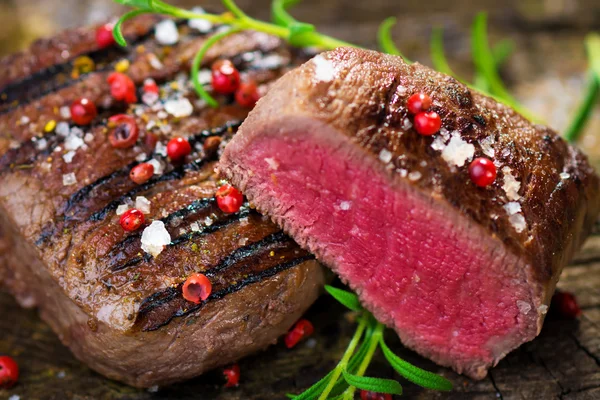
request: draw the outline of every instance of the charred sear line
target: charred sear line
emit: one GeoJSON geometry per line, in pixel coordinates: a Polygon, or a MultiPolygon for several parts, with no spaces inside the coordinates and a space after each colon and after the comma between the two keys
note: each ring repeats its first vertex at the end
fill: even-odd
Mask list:
{"type": "Polygon", "coordinates": [[[194,238],[213,233],[241,219],[249,216],[257,211],[246,209],[234,214],[226,214],[226,218],[212,223],[211,225],[204,227],[198,231],[193,231],[179,236],[172,240],[168,247],[178,246],[179,245],[187,242],[194,238]]]}
{"type": "Polygon", "coordinates": [[[258,272],[245,275],[244,278],[222,288],[215,292],[205,301],[199,304],[188,303],[182,296],[181,291],[182,283],[176,288],[169,288],[150,297],[144,301],[137,316],[136,325],[141,327],[142,331],[155,331],[168,324],[175,318],[186,316],[199,310],[210,301],[219,300],[230,294],[238,291],[249,285],[263,281],[284,271],[294,267],[307,261],[314,260],[314,256],[309,253],[258,272]],[[163,311],[158,319],[153,319],[150,313],[163,311]],[[161,308],[167,308],[167,310],[161,310],[161,308]]]}

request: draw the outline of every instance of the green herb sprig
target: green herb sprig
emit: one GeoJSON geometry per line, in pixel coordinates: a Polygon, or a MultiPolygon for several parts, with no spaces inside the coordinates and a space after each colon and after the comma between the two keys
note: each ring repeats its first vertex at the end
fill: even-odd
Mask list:
{"type": "Polygon", "coordinates": [[[346,400],[354,399],[354,394],[356,389],[399,395],[402,395],[402,385],[395,380],[364,376],[377,350],[381,349],[384,356],[395,371],[406,379],[425,388],[441,391],[448,391],[452,389],[452,383],[445,378],[419,368],[407,362],[392,352],[384,340],[384,334],[385,326],[377,321],[372,314],[362,307],[356,295],[350,292],[330,286],[325,286],[326,291],[342,304],[352,311],[358,313],[358,326],[341,360],[331,372],[304,392],[298,395],[287,395],[294,400],[324,400],[332,398],[346,400]]]}

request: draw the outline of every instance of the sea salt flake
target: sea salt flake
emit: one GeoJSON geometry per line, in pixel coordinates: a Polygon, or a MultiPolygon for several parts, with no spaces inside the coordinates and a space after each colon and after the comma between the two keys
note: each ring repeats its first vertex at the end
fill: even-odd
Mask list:
{"type": "Polygon", "coordinates": [[[404,118],[402,126],[402,129],[406,131],[412,128],[413,125],[409,118],[404,118]]]}
{"type": "Polygon", "coordinates": [[[417,180],[421,179],[422,176],[421,172],[417,171],[413,171],[408,174],[408,179],[411,181],[417,181],[417,180]]]}
{"type": "Polygon", "coordinates": [[[262,56],[255,59],[251,64],[255,68],[267,70],[272,69],[276,69],[280,67],[284,64],[285,60],[281,55],[275,54],[270,54],[263,57],[262,56]]]}
{"type": "Polygon", "coordinates": [[[60,135],[60,136],[64,137],[68,136],[70,132],[70,128],[68,123],[63,121],[58,123],[55,129],[56,134],[60,135]]]}
{"type": "MultiPolygon", "coordinates": [[[[198,19],[189,19],[188,25],[190,28],[195,29],[202,33],[207,33],[212,29],[213,25],[211,22],[204,19],[198,19]]],[[[191,11],[197,14],[203,14],[206,12],[200,7],[194,7],[191,11]]]]}
{"type": "Polygon", "coordinates": [[[268,165],[270,170],[276,170],[279,168],[279,164],[275,158],[273,157],[269,158],[264,158],[264,160],[268,165]]]}
{"type": "Polygon", "coordinates": [[[70,107],[66,106],[62,106],[59,110],[59,115],[60,113],[61,118],[66,119],[70,119],[71,117],[70,107]]]}
{"type": "Polygon", "coordinates": [[[160,119],[166,119],[168,117],[168,113],[165,111],[162,110],[157,113],[157,117],[160,119]]]}
{"type": "Polygon", "coordinates": [[[313,58],[313,64],[316,66],[314,71],[316,79],[323,82],[328,82],[333,80],[335,76],[335,73],[332,62],[327,59],[321,55],[320,55],[313,58]]]}
{"type": "Polygon", "coordinates": [[[159,94],[154,92],[144,92],[142,96],[142,102],[147,105],[150,106],[156,103],[159,99],[159,94]]]}
{"type": "Polygon", "coordinates": [[[22,116],[19,121],[21,125],[24,125],[29,123],[30,122],[30,118],[26,116],[22,116]]]}
{"type": "Polygon", "coordinates": [[[150,254],[154,257],[156,257],[163,251],[165,246],[171,243],[171,237],[164,224],[162,221],[153,221],[151,225],[144,229],[141,240],[142,248],[146,253],[150,254]]]}
{"type": "Polygon", "coordinates": [[[209,217],[206,217],[204,220],[204,224],[207,226],[211,226],[213,224],[213,220],[209,217]]]}
{"type": "Polygon", "coordinates": [[[503,207],[509,215],[513,215],[518,213],[521,212],[521,205],[517,202],[510,202],[506,204],[503,207]]]}
{"type": "Polygon", "coordinates": [[[151,53],[146,56],[151,67],[156,70],[160,70],[163,69],[164,65],[163,64],[155,54],[151,53]]]}
{"type": "Polygon", "coordinates": [[[144,214],[150,214],[151,210],[151,203],[146,197],[142,196],[137,196],[136,199],[135,204],[135,208],[142,212],[144,214]]]}
{"type": "Polygon", "coordinates": [[[63,184],[64,186],[68,186],[73,185],[77,183],[77,179],[76,178],[75,173],[71,172],[73,173],[64,174],[62,177],[63,184]]]}
{"type": "Polygon", "coordinates": [[[65,162],[66,163],[71,163],[73,159],[76,154],[76,152],[74,151],[69,151],[63,155],[63,159],[65,162]]]}
{"type": "Polygon", "coordinates": [[[91,143],[94,139],[94,135],[92,133],[88,132],[89,133],[86,133],[83,139],[85,143],[91,143]]]}
{"type": "Polygon", "coordinates": [[[212,72],[208,69],[203,69],[199,71],[198,76],[198,80],[200,84],[205,85],[211,83],[212,77],[212,72]]]}
{"type": "Polygon", "coordinates": [[[405,86],[399,85],[396,90],[397,94],[400,96],[405,96],[407,93],[407,88],[405,86]]]}
{"type": "Polygon", "coordinates": [[[439,132],[440,136],[441,136],[447,141],[450,137],[450,132],[445,128],[441,128],[439,132]]]}
{"type": "Polygon", "coordinates": [[[145,153],[140,153],[136,156],[135,160],[139,162],[143,162],[145,161],[147,156],[146,155],[145,153]]]}
{"type": "Polygon", "coordinates": [[[163,45],[172,45],[176,44],[179,40],[179,33],[176,25],[173,20],[164,20],[156,25],[155,33],[155,37],[158,42],[163,45]]]}
{"type": "Polygon", "coordinates": [[[540,314],[546,314],[548,310],[548,306],[543,304],[537,308],[537,309],[540,314]]]}
{"type": "Polygon", "coordinates": [[[35,149],[39,151],[44,150],[47,148],[47,144],[48,144],[47,140],[43,138],[41,138],[35,142],[35,149]]]}
{"type": "Polygon", "coordinates": [[[471,159],[474,155],[475,151],[475,147],[471,144],[464,141],[458,132],[453,132],[450,140],[447,145],[442,151],[442,157],[448,164],[460,167],[464,165],[466,161],[471,159]]]}
{"type": "Polygon", "coordinates": [[[409,172],[405,169],[397,169],[396,172],[398,172],[400,176],[404,178],[407,177],[408,173],[409,172]]]}
{"type": "Polygon", "coordinates": [[[160,142],[157,142],[156,145],[155,150],[154,150],[156,154],[166,157],[167,155],[167,147],[164,143],[160,142]]]}
{"type": "Polygon", "coordinates": [[[154,167],[154,175],[162,175],[163,171],[164,173],[164,168],[163,164],[159,161],[155,159],[152,159],[147,162],[150,164],[154,167]]]}
{"type": "Polygon", "coordinates": [[[82,147],[85,143],[83,139],[76,135],[75,135],[71,132],[67,137],[64,144],[64,148],[67,150],[73,151],[78,149],[82,147]]]}
{"type": "Polygon", "coordinates": [[[508,216],[509,217],[509,221],[513,226],[518,233],[520,233],[526,229],[527,225],[526,221],[523,215],[519,213],[508,216]]]}
{"type": "Polygon", "coordinates": [[[382,162],[387,163],[389,163],[392,159],[392,153],[388,150],[384,148],[384,149],[381,150],[379,154],[379,158],[382,162]]]}
{"type": "Polygon", "coordinates": [[[506,166],[501,169],[504,175],[504,182],[502,187],[506,193],[509,200],[513,200],[515,201],[520,199],[521,197],[518,193],[522,184],[512,175],[512,171],[510,167],[506,166]]]}
{"type": "Polygon", "coordinates": [[[194,223],[190,224],[190,228],[192,232],[199,232],[201,230],[200,226],[198,222],[192,222],[194,223]]]}
{"type": "Polygon", "coordinates": [[[516,303],[518,308],[521,313],[527,315],[531,309],[532,307],[530,306],[532,305],[527,302],[521,300],[517,300],[516,303]]]}
{"type": "Polygon", "coordinates": [[[441,136],[436,136],[432,143],[431,142],[431,147],[435,150],[439,151],[443,151],[446,146],[446,139],[440,135],[441,136]]]}
{"type": "Polygon", "coordinates": [[[247,244],[248,240],[248,238],[240,238],[238,241],[238,245],[241,246],[243,246],[247,244]]]}
{"type": "Polygon", "coordinates": [[[565,172],[561,172],[563,173],[560,173],[560,178],[564,180],[568,179],[570,178],[570,174],[565,172]]]}
{"type": "Polygon", "coordinates": [[[116,210],[116,215],[119,216],[123,215],[126,212],[130,209],[130,206],[127,204],[122,204],[118,206],[116,210]]]}
{"type": "Polygon", "coordinates": [[[495,143],[495,137],[493,136],[489,136],[479,141],[479,143],[482,149],[482,152],[486,155],[491,158],[494,158],[495,154],[495,150],[494,150],[493,146],[495,143]]]}
{"type": "Polygon", "coordinates": [[[190,116],[193,112],[193,106],[190,101],[186,98],[182,98],[180,99],[172,100],[168,100],[165,104],[165,110],[170,114],[177,118],[180,118],[190,116]]]}
{"type": "Polygon", "coordinates": [[[351,207],[351,202],[349,201],[341,201],[339,206],[340,210],[348,211],[351,207]]]}

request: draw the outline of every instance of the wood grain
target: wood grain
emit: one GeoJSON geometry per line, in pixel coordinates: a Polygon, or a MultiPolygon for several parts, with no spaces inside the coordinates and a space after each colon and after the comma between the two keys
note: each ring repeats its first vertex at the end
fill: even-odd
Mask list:
{"type": "MultiPolygon", "coordinates": [[[[305,0],[294,13],[300,18],[316,22],[325,32],[364,45],[373,46],[378,22],[390,15],[398,16],[400,24],[393,30],[399,46],[412,59],[429,64],[427,44],[432,25],[441,25],[445,27],[447,52],[455,69],[464,77],[471,73],[468,32],[470,22],[476,10],[487,9],[491,14],[492,40],[508,37],[515,41],[516,51],[503,70],[506,80],[521,100],[559,130],[565,127],[585,84],[585,57],[582,40],[587,31],[600,28],[600,4],[597,0],[507,1],[488,0],[444,2],[370,0],[366,3],[349,0],[305,0]]],[[[220,371],[215,371],[188,382],[153,392],[137,390],[105,379],[76,360],[33,310],[21,310],[8,295],[0,293],[0,352],[14,355],[22,369],[20,384],[10,391],[0,391],[0,400],[18,394],[22,400],[45,399],[121,399],[135,400],[158,399],[220,399],[234,400],[283,399],[286,393],[296,393],[312,384],[328,371],[340,357],[354,328],[343,308],[324,295],[306,315],[317,327],[312,339],[289,351],[281,343],[262,353],[241,361],[242,379],[239,389],[224,389],[220,371]]],[[[420,366],[443,374],[455,383],[455,392],[444,394],[425,391],[409,383],[405,384],[405,398],[428,399],[560,399],[579,400],[600,398],[600,233],[595,233],[563,275],[558,287],[576,294],[585,312],[578,321],[565,321],[549,316],[540,337],[509,355],[483,381],[475,382],[443,369],[403,348],[393,334],[388,331],[388,340],[400,355],[420,366]]],[[[597,112],[581,143],[596,165],[600,166],[600,116],[597,112]]],[[[268,18],[268,1],[240,0],[239,4],[258,17],[268,18]]],[[[58,0],[44,2],[59,22],[54,29],[78,20],[49,4],[66,4],[58,0]]],[[[379,354],[368,373],[373,375],[394,378],[393,372],[379,354]]],[[[84,1],[77,1],[77,13],[88,16],[84,1]]],[[[104,0],[107,4],[99,15],[117,11],[108,0],[104,0]]],[[[218,1],[202,1],[203,6],[217,8],[218,1]]],[[[22,0],[17,5],[24,7],[36,1],[22,0]]],[[[181,1],[174,3],[190,5],[198,1],[181,1]]]]}

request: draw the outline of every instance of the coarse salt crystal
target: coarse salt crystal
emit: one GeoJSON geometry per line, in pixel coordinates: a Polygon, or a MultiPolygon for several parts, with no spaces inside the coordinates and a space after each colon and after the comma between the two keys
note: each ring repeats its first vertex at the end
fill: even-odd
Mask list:
{"type": "Polygon", "coordinates": [[[519,213],[508,216],[509,217],[509,221],[513,226],[518,233],[520,233],[526,229],[527,225],[526,221],[523,215],[519,213]]]}
{"type": "Polygon", "coordinates": [[[419,180],[422,176],[422,174],[418,171],[413,171],[408,174],[408,179],[411,181],[415,181],[419,180]]]}
{"type": "Polygon", "coordinates": [[[537,309],[540,314],[546,314],[548,310],[548,306],[543,304],[542,303],[537,309]]]}
{"type": "Polygon", "coordinates": [[[76,178],[75,173],[71,172],[73,173],[64,174],[62,178],[64,187],[65,186],[68,186],[73,185],[77,183],[77,179],[76,178]]]}
{"type": "Polygon", "coordinates": [[[564,180],[568,179],[570,178],[570,174],[565,172],[561,172],[563,173],[560,173],[560,178],[564,180]]]}
{"type": "Polygon", "coordinates": [[[518,200],[522,197],[518,193],[522,184],[512,175],[512,171],[510,167],[506,166],[501,169],[504,175],[504,182],[502,187],[506,193],[509,200],[518,200]]]}
{"type": "Polygon", "coordinates": [[[316,66],[314,71],[315,77],[318,81],[327,82],[331,81],[335,78],[335,73],[332,62],[327,59],[321,55],[320,55],[313,58],[313,64],[316,66]]]}
{"type": "Polygon", "coordinates": [[[532,307],[530,306],[532,305],[527,302],[521,300],[517,300],[516,303],[518,308],[521,313],[527,315],[531,309],[532,307]]]}
{"type": "Polygon", "coordinates": [[[142,96],[142,102],[147,105],[150,106],[156,103],[159,99],[159,94],[154,92],[144,92],[142,96]]]}
{"type": "Polygon", "coordinates": [[[439,135],[441,136],[436,136],[432,143],[431,142],[431,147],[435,150],[439,151],[443,151],[446,146],[446,140],[443,136],[439,135]]]}
{"type": "Polygon", "coordinates": [[[62,106],[59,110],[59,115],[60,113],[61,118],[66,119],[70,119],[71,117],[70,107],[66,106],[62,106]]]}
{"type": "Polygon", "coordinates": [[[194,223],[190,224],[190,228],[192,232],[199,232],[201,230],[200,226],[198,222],[192,222],[194,223]]]}
{"type": "Polygon", "coordinates": [[[71,163],[73,159],[76,154],[76,152],[74,151],[69,151],[63,155],[63,159],[65,162],[66,163],[71,163]]]}
{"type": "Polygon", "coordinates": [[[213,224],[213,220],[209,217],[206,217],[204,220],[204,224],[207,226],[211,226],[213,224]]]}
{"type": "Polygon", "coordinates": [[[151,211],[151,203],[146,197],[142,196],[137,196],[136,199],[135,204],[135,208],[142,212],[144,214],[149,214],[151,211]]]}
{"type": "Polygon", "coordinates": [[[67,137],[64,144],[64,148],[71,151],[76,150],[80,148],[84,145],[84,140],[81,138],[72,133],[67,136],[67,137]]]}
{"type": "Polygon", "coordinates": [[[339,206],[340,210],[344,210],[345,211],[350,209],[351,207],[351,202],[349,201],[341,201],[339,206]]]}
{"type": "Polygon", "coordinates": [[[190,116],[193,112],[193,106],[190,101],[186,98],[183,98],[175,100],[168,100],[165,104],[165,110],[170,114],[177,118],[180,118],[190,116]]]}
{"type": "Polygon", "coordinates": [[[163,64],[155,54],[151,53],[146,56],[151,67],[156,70],[161,70],[164,66],[163,64]]]}
{"type": "Polygon", "coordinates": [[[471,144],[463,140],[459,133],[455,131],[453,132],[450,140],[446,147],[442,151],[441,157],[449,164],[460,167],[464,165],[466,161],[471,159],[474,155],[475,151],[475,147],[471,144]]]}
{"type": "Polygon", "coordinates": [[[407,177],[408,173],[409,172],[405,169],[397,169],[396,171],[398,172],[400,176],[404,178],[407,177]]]}
{"type": "Polygon", "coordinates": [[[521,205],[517,202],[510,202],[506,204],[503,207],[509,215],[513,215],[518,213],[521,212],[521,205]]]}
{"type": "Polygon", "coordinates": [[[489,157],[494,158],[495,154],[495,150],[494,150],[493,146],[495,143],[495,137],[493,136],[489,136],[479,141],[479,143],[482,149],[482,152],[489,157]]]}
{"type": "Polygon", "coordinates": [[[35,148],[38,150],[43,150],[47,148],[47,144],[48,144],[47,140],[43,138],[41,138],[35,142],[35,148]]]}
{"type": "Polygon", "coordinates": [[[64,137],[68,136],[70,132],[70,128],[68,123],[63,121],[58,123],[55,129],[55,132],[59,135],[64,137]]]}
{"type": "Polygon", "coordinates": [[[153,221],[148,227],[144,229],[141,240],[142,248],[146,253],[150,254],[154,257],[158,256],[163,251],[165,246],[171,243],[171,237],[164,224],[162,221],[153,221]]]}
{"type": "Polygon", "coordinates": [[[164,143],[160,142],[157,142],[156,145],[155,150],[154,150],[156,154],[166,157],[167,155],[167,147],[164,143]]]}
{"type": "Polygon", "coordinates": [[[92,133],[88,132],[89,133],[86,133],[83,139],[85,143],[91,143],[94,139],[94,135],[92,133]]]}
{"type": "MultiPolygon", "coordinates": [[[[198,19],[193,19],[189,20],[188,25],[190,28],[195,29],[202,33],[206,33],[210,31],[212,29],[213,25],[210,21],[203,19],[198,19]]],[[[198,14],[203,14],[204,10],[200,7],[196,7],[192,9],[192,11],[198,14]]]]}
{"type": "Polygon", "coordinates": [[[198,80],[200,84],[205,85],[211,83],[212,78],[212,74],[211,70],[207,69],[203,69],[199,71],[198,76],[198,80]]]}
{"type": "Polygon", "coordinates": [[[238,240],[238,244],[239,246],[243,246],[247,244],[248,242],[248,238],[241,238],[238,240]]]}
{"type": "Polygon", "coordinates": [[[285,60],[281,55],[275,54],[270,54],[264,57],[262,56],[257,58],[253,61],[251,65],[256,68],[261,69],[269,70],[270,69],[275,69],[280,67],[284,64],[285,60]]]}
{"type": "Polygon", "coordinates": [[[396,90],[397,94],[400,96],[405,96],[407,93],[407,88],[405,86],[399,85],[396,90]]]}
{"type": "Polygon", "coordinates": [[[157,117],[160,119],[166,119],[168,117],[168,113],[166,111],[162,110],[157,113],[157,117]]]}
{"type": "Polygon", "coordinates": [[[155,159],[152,159],[147,162],[150,164],[154,167],[154,175],[160,175],[164,172],[164,168],[163,164],[159,161],[155,159]]]}
{"type": "Polygon", "coordinates": [[[28,124],[30,122],[30,118],[26,116],[22,116],[20,119],[20,124],[23,125],[28,124]]]}
{"type": "Polygon", "coordinates": [[[402,126],[402,129],[406,131],[412,128],[413,125],[409,118],[404,118],[402,126]]]}
{"type": "Polygon", "coordinates": [[[163,45],[173,45],[177,43],[179,39],[179,33],[176,25],[173,20],[164,20],[156,25],[155,33],[155,37],[158,42],[163,45]]]}
{"type": "Polygon", "coordinates": [[[392,159],[392,153],[388,150],[384,148],[384,149],[381,150],[379,154],[379,158],[382,162],[387,163],[389,163],[392,159]]]}
{"type": "Polygon", "coordinates": [[[276,170],[279,168],[279,164],[274,157],[270,157],[272,158],[264,158],[264,160],[268,165],[270,170],[276,170]]]}
{"type": "Polygon", "coordinates": [[[444,139],[448,140],[450,137],[450,132],[445,128],[441,128],[439,132],[439,133],[444,139]]]}
{"type": "Polygon", "coordinates": [[[130,206],[127,204],[122,204],[118,206],[116,210],[116,215],[119,216],[123,215],[126,212],[130,209],[130,206]]]}
{"type": "Polygon", "coordinates": [[[136,161],[140,162],[144,162],[145,161],[147,156],[146,155],[145,153],[139,153],[136,157],[136,161]]]}

